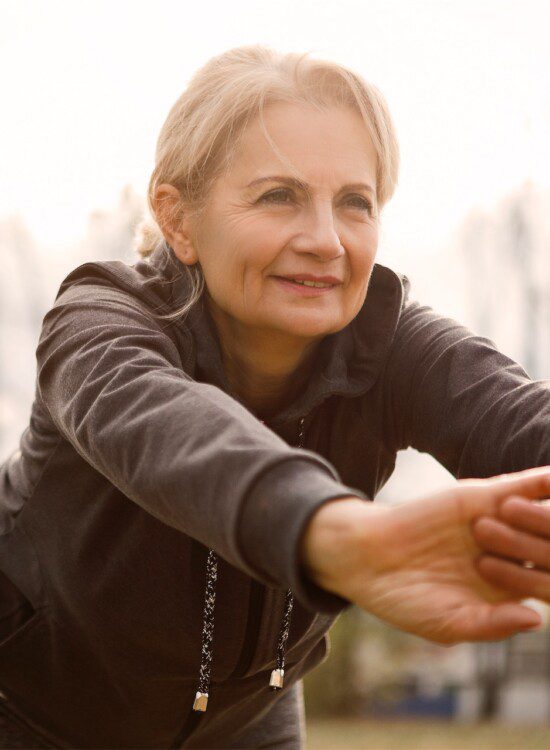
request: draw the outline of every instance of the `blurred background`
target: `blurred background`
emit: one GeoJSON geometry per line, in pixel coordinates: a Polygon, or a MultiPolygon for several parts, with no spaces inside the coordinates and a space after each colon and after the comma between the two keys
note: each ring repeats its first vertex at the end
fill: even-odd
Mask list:
{"type": "MultiPolygon", "coordinates": [[[[290,0],[195,4],[165,0],[136,3],[121,1],[38,2],[0,0],[0,67],[2,79],[2,117],[0,149],[0,462],[15,448],[27,423],[35,385],[35,349],[42,320],[67,272],[88,260],[115,259],[134,264],[133,230],[142,215],[157,135],[170,107],[196,69],[214,55],[240,44],[262,43],[284,51],[305,51],[349,65],[382,90],[392,113],[401,145],[402,165],[397,192],[383,214],[378,261],[410,276],[413,297],[490,338],[536,379],[550,379],[550,48],[548,44],[548,3],[544,0],[485,0],[453,2],[430,0],[290,0]]],[[[310,748],[550,747],[550,632],[547,607],[530,601],[546,617],[545,630],[494,643],[442,648],[392,629],[356,608],[341,617],[331,631],[332,650],[327,660],[305,679],[310,748]]],[[[455,483],[453,477],[429,456],[410,450],[399,454],[395,473],[376,501],[401,502],[455,483]]]]}

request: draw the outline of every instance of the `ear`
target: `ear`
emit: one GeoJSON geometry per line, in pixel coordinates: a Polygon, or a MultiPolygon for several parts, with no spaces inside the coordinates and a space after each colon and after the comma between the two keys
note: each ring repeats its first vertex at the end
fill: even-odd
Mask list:
{"type": "Polygon", "coordinates": [[[185,264],[192,265],[198,261],[198,257],[193,240],[191,220],[185,209],[180,193],[174,185],[163,183],[157,187],[155,195],[152,200],[152,204],[156,220],[167,242],[171,246],[179,260],[185,264]]]}

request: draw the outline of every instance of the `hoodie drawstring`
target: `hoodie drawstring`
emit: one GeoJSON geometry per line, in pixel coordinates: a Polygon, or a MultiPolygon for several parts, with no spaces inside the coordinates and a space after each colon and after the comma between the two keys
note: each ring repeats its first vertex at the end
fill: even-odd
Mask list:
{"type": "MultiPolygon", "coordinates": [[[[206,570],[207,575],[203,621],[201,656],[201,661],[199,673],[199,683],[193,706],[194,711],[207,711],[211,668],[213,652],[214,614],[217,574],[217,556],[214,550],[210,549],[207,557],[206,570]]],[[[268,687],[273,691],[283,689],[285,660],[285,648],[289,633],[293,602],[293,595],[290,587],[286,593],[284,612],[278,637],[276,659],[276,668],[272,670],[268,687]]],[[[299,438],[297,447],[304,448],[304,429],[305,417],[301,417],[299,421],[299,438]]]]}

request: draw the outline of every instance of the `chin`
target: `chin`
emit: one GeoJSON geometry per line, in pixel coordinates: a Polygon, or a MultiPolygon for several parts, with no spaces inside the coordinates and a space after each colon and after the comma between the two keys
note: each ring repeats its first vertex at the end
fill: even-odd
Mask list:
{"type": "Polygon", "coordinates": [[[304,338],[321,338],[343,328],[345,324],[339,325],[334,321],[320,321],[302,322],[297,320],[287,321],[287,325],[281,326],[277,326],[278,330],[292,336],[304,338]]]}

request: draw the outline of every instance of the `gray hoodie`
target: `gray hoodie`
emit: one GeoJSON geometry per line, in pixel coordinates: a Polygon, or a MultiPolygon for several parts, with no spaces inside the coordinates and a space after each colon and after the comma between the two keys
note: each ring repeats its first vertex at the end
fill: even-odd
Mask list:
{"type": "Polygon", "coordinates": [[[266,424],[241,404],[225,378],[217,332],[205,305],[199,303],[184,320],[170,324],[151,315],[175,310],[189,292],[181,264],[167,246],[131,266],[117,261],[81,264],[64,279],[52,308],[45,316],[37,348],[37,386],[30,421],[18,448],[0,467],[0,571],[6,583],[0,611],[0,710],[24,724],[44,741],[65,748],[122,748],[235,747],[298,681],[328,656],[328,628],[350,602],[313,584],[299,564],[301,537],[314,511],[333,498],[353,494],[370,501],[392,474],[397,451],[409,446],[432,453],[455,477],[487,476],[550,463],[550,390],[548,381],[534,381],[490,341],[409,298],[408,278],[376,263],[363,308],[347,327],[321,341],[316,368],[304,391],[266,424]]]}

